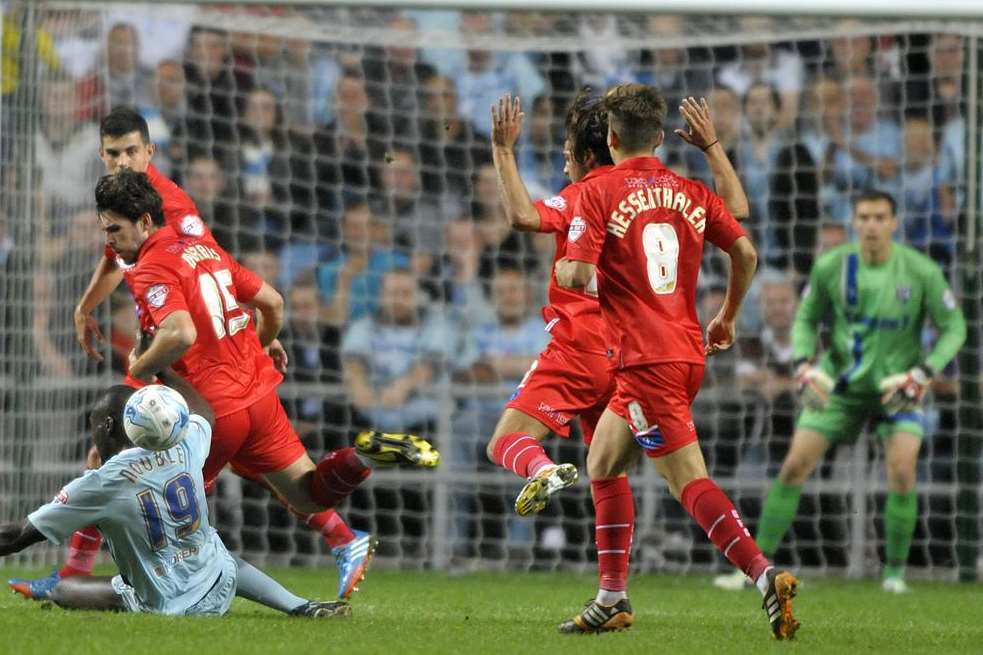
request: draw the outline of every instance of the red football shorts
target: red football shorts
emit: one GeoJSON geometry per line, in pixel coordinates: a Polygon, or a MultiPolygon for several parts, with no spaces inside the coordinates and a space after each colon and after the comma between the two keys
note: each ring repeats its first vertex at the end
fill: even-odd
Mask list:
{"type": "Polygon", "coordinates": [[[230,464],[237,473],[247,478],[258,479],[262,475],[282,470],[307,453],[306,449],[291,424],[276,392],[272,391],[261,400],[241,410],[217,419],[213,429],[211,448],[203,470],[203,476],[206,486],[210,485],[226,465],[230,464]]]}
{"type": "Polygon", "coordinates": [[[611,410],[626,421],[632,429],[636,441],[649,457],[660,457],[696,441],[697,436],[691,413],[691,405],[699,390],[705,368],[703,364],[673,362],[629,367],[616,371],[616,390],[609,406],[611,410]]]}
{"type": "Polygon", "coordinates": [[[576,352],[569,348],[551,342],[533,364],[513,393],[506,407],[515,409],[541,422],[561,437],[569,437],[570,421],[579,416],[585,443],[590,444],[597,423],[614,391],[613,371],[608,358],[600,354],[576,352]]]}

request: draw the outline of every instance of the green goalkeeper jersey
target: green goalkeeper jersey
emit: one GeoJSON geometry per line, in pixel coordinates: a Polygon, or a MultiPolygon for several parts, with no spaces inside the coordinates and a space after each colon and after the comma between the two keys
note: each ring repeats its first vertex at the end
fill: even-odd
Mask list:
{"type": "Polygon", "coordinates": [[[965,320],[939,266],[929,258],[909,247],[894,242],[888,261],[874,266],[863,262],[858,243],[854,242],[839,247],[823,255],[815,262],[796,314],[793,330],[793,346],[796,359],[816,357],[819,325],[825,321],[831,328],[831,342],[820,363],[822,369],[834,379],[842,391],[861,394],[877,394],[879,382],[886,376],[903,372],[922,362],[938,372],[949,363],[963,344],[966,334],[965,320]],[[930,353],[923,356],[922,334],[926,318],[930,318],[939,332],[930,353]]]}

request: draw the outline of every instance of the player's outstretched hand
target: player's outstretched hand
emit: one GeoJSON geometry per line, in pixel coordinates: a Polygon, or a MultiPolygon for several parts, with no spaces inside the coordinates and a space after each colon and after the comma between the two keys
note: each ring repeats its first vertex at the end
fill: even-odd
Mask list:
{"type": "Polygon", "coordinates": [[[492,117],[492,144],[497,147],[512,148],[514,147],[521,133],[522,123],[524,115],[521,111],[521,105],[519,96],[513,98],[509,93],[500,98],[497,107],[493,105],[491,109],[492,117]]]}
{"type": "Polygon", "coordinates": [[[275,368],[282,374],[286,374],[289,361],[289,357],[284,347],[278,339],[274,339],[266,349],[267,354],[272,358],[275,368]]]}
{"type": "Polygon", "coordinates": [[[736,320],[727,320],[721,314],[717,314],[710,322],[707,328],[707,343],[705,349],[707,356],[711,356],[728,349],[733,345],[735,339],[736,329],[736,320]]]}
{"type": "Polygon", "coordinates": [[[103,361],[103,356],[95,348],[93,344],[94,340],[104,344],[105,338],[101,331],[98,323],[90,312],[83,312],[77,307],[74,313],[74,320],[77,339],[80,345],[89,358],[99,362],[103,361]]]}
{"type": "Polygon", "coordinates": [[[682,140],[705,151],[718,140],[712,119],[709,105],[705,98],[700,98],[699,103],[694,97],[688,97],[682,100],[682,104],[679,108],[680,113],[687,123],[688,131],[678,129],[674,131],[682,140]]]}

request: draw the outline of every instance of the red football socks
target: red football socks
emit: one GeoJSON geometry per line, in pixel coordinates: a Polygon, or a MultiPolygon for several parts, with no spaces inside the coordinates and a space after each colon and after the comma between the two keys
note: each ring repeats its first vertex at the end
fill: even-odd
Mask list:
{"type": "Polygon", "coordinates": [[[553,461],[545,452],[540,441],[530,435],[521,433],[509,433],[501,436],[496,442],[493,453],[494,463],[508,470],[525,479],[533,477],[539,470],[546,466],[554,465],[553,461]]]}
{"type": "Polygon", "coordinates": [[[756,580],[769,567],[769,561],[764,556],[751,536],[729,498],[713,481],[707,478],[691,481],[683,490],[681,496],[681,503],[706,532],[708,537],[730,562],[745,573],[752,580],[756,580]]]}
{"type": "Polygon", "coordinates": [[[90,526],[72,533],[69,544],[69,557],[65,564],[59,572],[62,577],[91,575],[102,541],[102,535],[96,526],[90,526]]]}
{"type": "Polygon", "coordinates": [[[298,513],[294,515],[310,527],[320,532],[324,538],[326,544],[332,548],[344,545],[352,541],[355,537],[351,530],[335,510],[331,509],[314,514],[304,514],[298,513]]]}
{"type": "Polygon", "coordinates": [[[627,477],[619,477],[591,481],[592,494],[595,511],[595,538],[597,550],[599,574],[599,586],[601,590],[622,592],[626,590],[631,545],[635,519],[635,511],[632,493],[627,477]]]}
{"type": "Polygon", "coordinates": [[[371,469],[364,465],[357,456],[354,448],[345,448],[328,453],[318,464],[311,481],[311,495],[313,500],[326,508],[332,508],[349,496],[371,473],[371,469]]]}

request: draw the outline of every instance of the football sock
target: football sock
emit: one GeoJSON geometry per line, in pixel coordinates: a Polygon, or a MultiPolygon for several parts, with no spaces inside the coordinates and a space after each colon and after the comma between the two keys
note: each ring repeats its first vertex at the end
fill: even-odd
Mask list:
{"type": "Polygon", "coordinates": [[[763,596],[767,594],[769,583],[767,576],[767,572],[773,568],[772,566],[768,566],[758,577],[754,582],[755,585],[759,591],[763,596]]]}
{"type": "Polygon", "coordinates": [[[625,595],[632,537],[635,521],[635,511],[631,488],[627,476],[621,476],[614,478],[595,480],[591,482],[592,496],[595,512],[595,541],[597,549],[599,576],[599,589],[603,592],[621,592],[615,596],[598,594],[597,600],[600,604],[608,606],[614,604],[625,595]]]}
{"type": "Polygon", "coordinates": [[[493,453],[494,463],[508,470],[525,479],[532,478],[542,467],[555,465],[551,458],[546,454],[540,441],[530,435],[521,433],[508,433],[500,437],[496,442],[493,453]]]}
{"type": "Polygon", "coordinates": [[[769,566],[768,560],[762,553],[741,520],[737,511],[728,497],[713,481],[707,478],[701,478],[690,482],[682,491],[681,502],[684,507],[706,532],[708,537],[730,562],[742,571],[751,579],[757,581],[769,566]]]}
{"type": "Polygon", "coordinates": [[[324,538],[326,544],[331,548],[342,546],[352,541],[355,537],[353,533],[349,527],[335,510],[331,509],[314,514],[295,513],[296,517],[312,528],[320,532],[324,538]]]}
{"type": "Polygon", "coordinates": [[[791,525],[797,513],[801,494],[801,486],[791,486],[785,485],[776,479],[771,488],[764,502],[755,537],[762,552],[769,558],[773,557],[778,547],[791,525]]]}
{"type": "Polygon", "coordinates": [[[907,562],[913,535],[917,520],[918,504],[917,493],[913,491],[907,493],[889,492],[886,503],[884,515],[885,527],[885,560],[884,577],[903,577],[905,566],[907,562]]]}
{"type": "Polygon", "coordinates": [[[345,448],[330,452],[318,463],[311,480],[311,496],[314,501],[326,508],[332,508],[349,496],[371,473],[371,469],[362,464],[355,452],[354,448],[345,448]]]}
{"type": "Polygon", "coordinates": [[[237,586],[236,595],[279,611],[287,613],[307,603],[307,600],[293,594],[263,572],[238,557],[234,557],[237,565],[237,586]]]}
{"type": "Polygon", "coordinates": [[[90,526],[72,533],[69,544],[69,556],[65,564],[58,573],[63,577],[91,575],[102,541],[102,535],[96,526],[90,526]]]}

